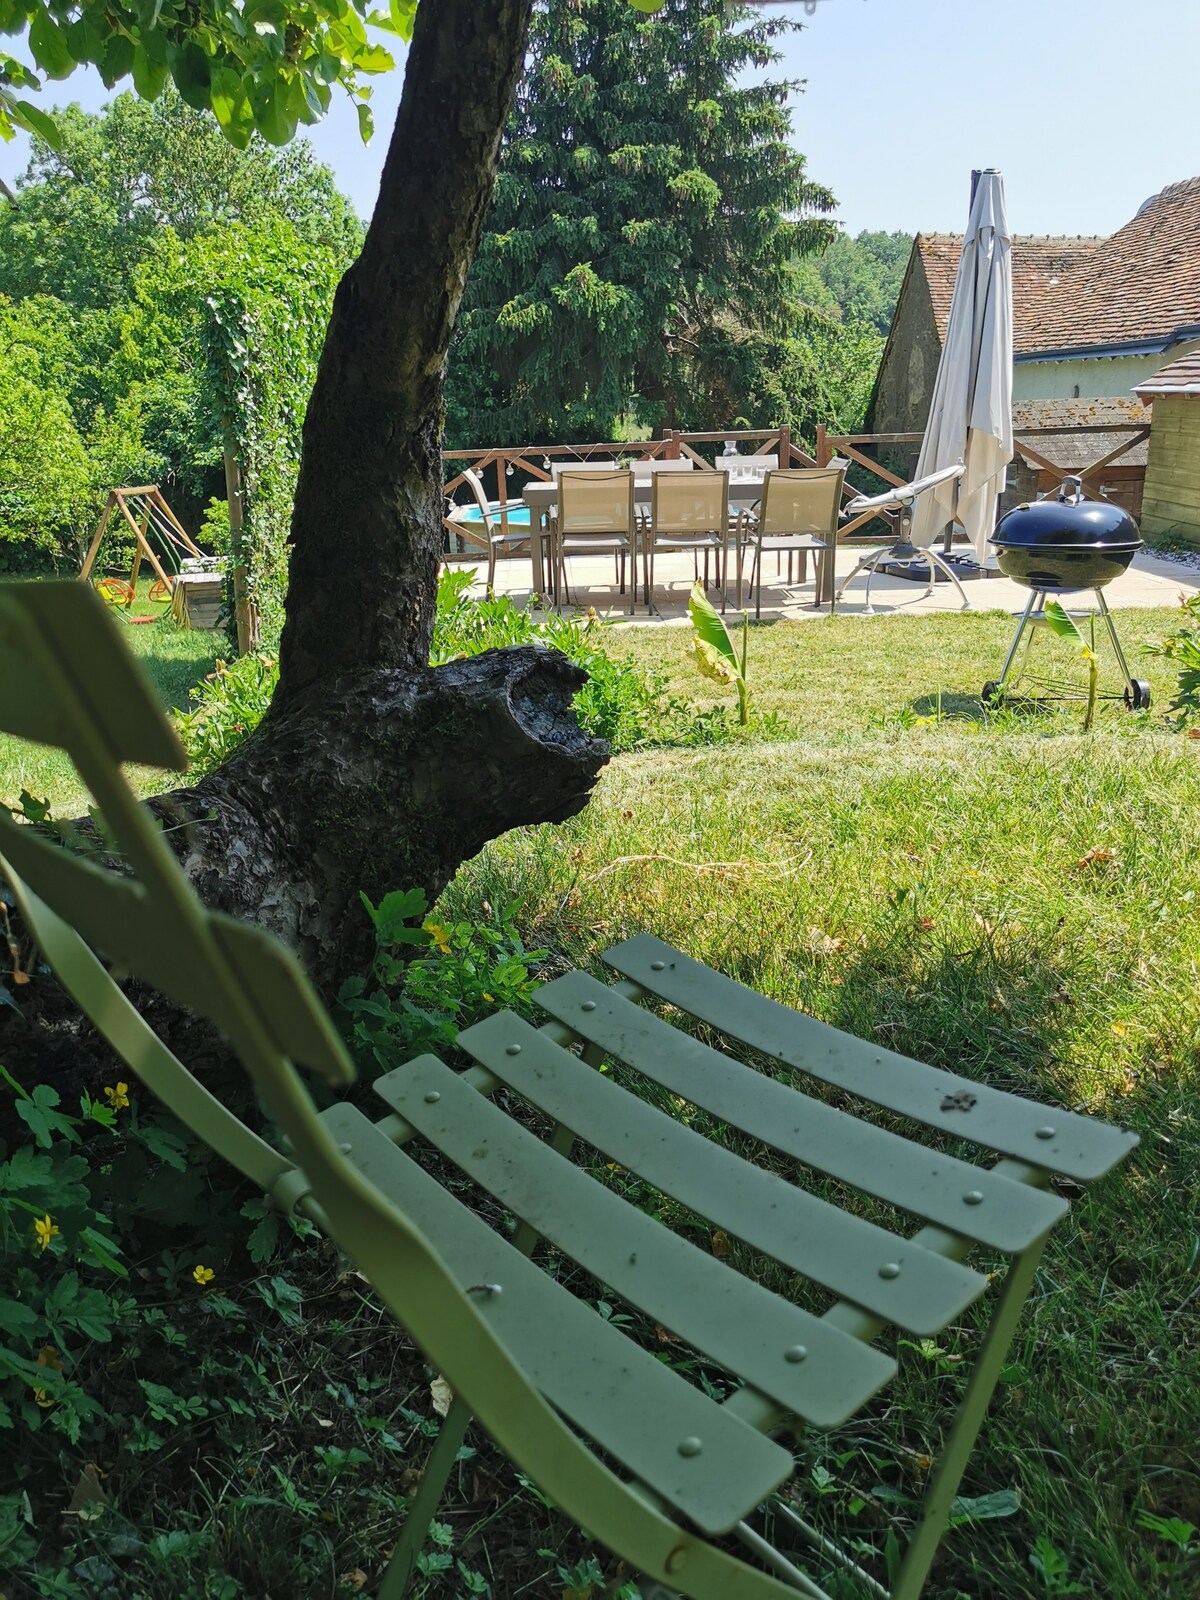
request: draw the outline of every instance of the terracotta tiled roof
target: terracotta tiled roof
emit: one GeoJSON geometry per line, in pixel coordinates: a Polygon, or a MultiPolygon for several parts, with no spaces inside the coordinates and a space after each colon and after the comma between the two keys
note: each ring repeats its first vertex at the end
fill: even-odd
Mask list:
{"type": "Polygon", "coordinates": [[[1160,370],[1138,387],[1137,395],[1151,402],[1156,394],[1167,392],[1175,393],[1200,394],[1200,347],[1183,356],[1160,370]]]}
{"type": "Polygon", "coordinates": [[[1200,176],[1169,185],[1143,205],[1138,214],[1073,271],[1053,301],[1045,303],[1028,328],[1029,349],[1067,348],[1170,337],[1180,327],[1200,324],[1200,176]]]}
{"type": "MultiPolygon", "coordinates": [[[[1151,422],[1150,410],[1132,395],[1089,399],[1043,399],[1014,401],[1013,409],[1014,449],[1021,455],[1021,430],[1039,428],[1070,428],[1077,425],[1080,432],[1031,437],[1028,442],[1041,454],[1066,470],[1085,468],[1151,422]],[[1129,422],[1129,433],[1098,434],[1092,430],[1102,425],[1123,424],[1129,422]]],[[[1114,465],[1123,466],[1146,465],[1149,441],[1143,439],[1130,448],[1114,465]]]]}
{"type": "MultiPolygon", "coordinates": [[[[1136,216],[1109,239],[1013,237],[1014,348],[1017,353],[1079,348],[1167,338],[1179,328],[1200,325],[1200,176],[1167,186],[1144,204],[1136,216]]],[[[917,243],[928,282],[939,338],[944,338],[962,240],[960,235],[918,235],[917,243]]]]}
{"type": "MultiPolygon", "coordinates": [[[[1013,236],[1014,347],[1018,351],[1042,347],[1029,341],[1029,332],[1043,313],[1044,304],[1058,295],[1063,279],[1091,258],[1107,241],[1101,237],[1013,236]]],[[[944,340],[963,240],[961,235],[919,234],[916,241],[928,283],[939,340],[944,340]]]]}

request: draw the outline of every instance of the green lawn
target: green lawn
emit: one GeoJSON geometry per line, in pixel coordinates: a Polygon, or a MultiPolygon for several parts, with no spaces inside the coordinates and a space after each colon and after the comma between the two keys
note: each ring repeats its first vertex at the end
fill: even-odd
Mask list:
{"type": "MultiPolygon", "coordinates": [[[[1145,717],[1107,706],[1092,736],[1079,733],[1080,707],[982,717],[976,691],[999,667],[1012,624],[1006,616],[954,616],[780,624],[753,631],[750,657],[760,705],[792,723],[797,741],[629,756],[608,767],[589,810],[564,826],[525,830],[495,843],[462,872],[446,898],[459,913],[518,894],[531,936],[582,962],[634,931],[650,930],[776,998],[934,1064],[1135,1126],[1143,1143],[1123,1173],[1080,1200],[1054,1239],[963,1492],[1020,1491],[1018,1515],[953,1531],[927,1593],[935,1599],[1073,1594],[1127,1600],[1200,1593],[1200,1565],[1143,1524],[1144,1514],[1200,1523],[1200,1126],[1197,1109],[1200,1026],[1200,747],[1163,723],[1171,677],[1156,659],[1134,667],[1153,681],[1156,709],[1145,717]]],[[[975,1353],[977,1327],[970,1318],[925,1354],[908,1350],[901,1380],[863,1422],[806,1446],[813,1501],[834,1525],[877,1539],[884,1517],[917,1488],[955,1402],[958,1357],[975,1353]]],[[[678,689],[706,689],[685,659],[686,632],[614,629],[613,646],[673,672],[678,689]]],[[[1127,652],[1173,624],[1171,613],[1133,612],[1119,619],[1127,652]]]]}

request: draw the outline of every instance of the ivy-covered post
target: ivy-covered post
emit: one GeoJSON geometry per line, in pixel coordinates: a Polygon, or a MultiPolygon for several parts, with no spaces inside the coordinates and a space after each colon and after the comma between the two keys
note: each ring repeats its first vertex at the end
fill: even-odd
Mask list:
{"type": "Polygon", "coordinates": [[[258,646],[260,633],[258,614],[249,601],[246,582],[246,555],[244,547],[244,529],[241,467],[237,456],[232,427],[228,420],[224,418],[224,466],[230,529],[230,559],[238,653],[242,656],[258,646]]]}

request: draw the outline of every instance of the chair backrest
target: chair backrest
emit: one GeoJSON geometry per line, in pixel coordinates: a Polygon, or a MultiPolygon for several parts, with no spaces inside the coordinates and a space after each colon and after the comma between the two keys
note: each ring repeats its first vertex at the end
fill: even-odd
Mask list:
{"type": "Polygon", "coordinates": [[[463,481],[471,491],[483,519],[485,527],[490,534],[493,523],[493,513],[480,476],[473,468],[467,468],[462,475],[463,481]]]}
{"type": "Polygon", "coordinates": [[[636,482],[650,482],[658,473],[692,472],[697,464],[689,457],[681,457],[677,459],[665,459],[655,458],[633,462],[632,467],[636,482]]]}
{"type": "Polygon", "coordinates": [[[826,535],[836,534],[846,462],[836,461],[823,468],[803,468],[771,471],[766,475],[759,517],[759,532],[765,536],[800,534],[826,535]]]}
{"type": "Polygon", "coordinates": [[[651,481],[651,524],[654,535],[718,533],[724,535],[728,520],[729,479],[727,474],[714,471],[696,471],[685,474],[655,474],[651,481]]]}
{"type": "Polygon", "coordinates": [[[605,472],[563,472],[559,477],[558,524],[562,536],[632,536],[635,526],[633,473],[627,470],[611,469],[605,472]]]}

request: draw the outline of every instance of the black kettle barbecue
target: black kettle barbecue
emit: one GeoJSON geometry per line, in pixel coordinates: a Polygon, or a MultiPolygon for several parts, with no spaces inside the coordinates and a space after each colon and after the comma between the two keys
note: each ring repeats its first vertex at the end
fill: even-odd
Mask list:
{"type": "MultiPolygon", "coordinates": [[[[1126,571],[1143,542],[1133,517],[1113,503],[1083,499],[1081,479],[1067,476],[1053,495],[1012,509],[1000,520],[990,541],[996,546],[1000,572],[1031,591],[999,679],[985,683],[981,697],[985,705],[993,705],[1015,691],[1025,672],[1033,635],[1030,631],[1019,669],[1013,672],[1022,638],[1042,619],[1047,598],[1092,589],[1124,679],[1123,699],[1128,709],[1149,709],[1150,685],[1130,673],[1103,591],[1107,584],[1126,571]]],[[[1075,698],[1072,685],[1041,678],[1042,688],[1067,692],[1060,697],[1075,698]]]]}

